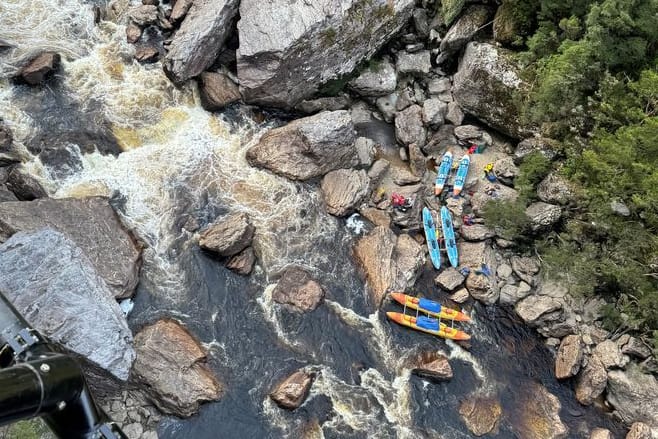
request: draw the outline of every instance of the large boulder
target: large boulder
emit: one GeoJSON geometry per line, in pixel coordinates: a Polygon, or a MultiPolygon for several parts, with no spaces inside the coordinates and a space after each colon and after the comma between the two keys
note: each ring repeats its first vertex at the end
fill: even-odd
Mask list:
{"type": "Polygon", "coordinates": [[[199,77],[199,91],[201,103],[204,109],[211,111],[221,110],[227,106],[241,99],[238,87],[226,74],[211,72],[203,72],[199,77]]]}
{"type": "Polygon", "coordinates": [[[561,302],[551,297],[540,295],[530,295],[517,303],[515,307],[516,313],[528,324],[532,326],[539,326],[547,321],[556,320],[555,314],[562,311],[563,305],[561,302]]]}
{"type": "Polygon", "coordinates": [[[324,177],[321,184],[322,195],[328,212],[333,215],[341,217],[350,214],[355,210],[368,194],[369,186],[369,179],[365,170],[339,169],[328,173],[324,177]]]}
{"type": "Polygon", "coordinates": [[[556,173],[551,173],[538,184],[537,189],[537,195],[541,201],[548,203],[564,205],[571,201],[574,197],[574,191],[571,185],[567,180],[556,173]]]}
{"type": "Polygon", "coordinates": [[[580,369],[583,353],[581,337],[577,335],[569,335],[562,340],[556,356],[555,373],[557,379],[564,379],[572,377],[576,375],[580,369]]]}
{"type": "Polygon", "coordinates": [[[396,137],[398,141],[406,145],[414,143],[421,147],[425,144],[426,138],[426,132],[423,125],[422,112],[422,108],[418,105],[413,105],[402,111],[395,116],[395,127],[396,137]]]}
{"type": "Polygon", "coordinates": [[[32,233],[16,233],[0,246],[0,288],[21,314],[38,330],[54,342],[60,344],[70,351],[83,357],[122,380],[127,380],[135,355],[132,344],[132,335],[122,312],[114,298],[114,293],[105,282],[95,266],[82,249],[71,238],[51,229],[43,229],[32,233]]]}
{"type": "Polygon", "coordinates": [[[411,359],[409,366],[414,374],[433,381],[438,382],[450,380],[453,376],[453,372],[447,357],[434,351],[423,352],[411,359]]]}
{"type": "Polygon", "coordinates": [[[138,381],[145,384],[144,389],[158,408],[165,413],[185,417],[190,416],[197,412],[202,402],[218,400],[222,393],[222,386],[206,364],[207,352],[188,330],[174,320],[164,319],[144,328],[134,337],[137,356],[134,367],[134,373],[138,381]]]}
{"type": "Polygon", "coordinates": [[[42,83],[57,70],[61,62],[61,57],[58,53],[50,52],[44,52],[29,61],[27,65],[22,68],[20,72],[20,78],[29,85],[37,85],[42,83]]]}
{"type": "Polygon", "coordinates": [[[629,359],[621,353],[621,351],[616,342],[608,339],[598,344],[593,350],[593,354],[598,356],[606,369],[617,368],[622,368],[628,363],[629,359]]]}
{"type": "Polygon", "coordinates": [[[195,0],[189,9],[180,27],[173,38],[163,64],[165,72],[172,81],[178,84],[198,75],[213,64],[232,29],[232,23],[237,13],[239,0],[195,0]]]}
{"type": "Polygon", "coordinates": [[[538,152],[551,161],[557,158],[561,150],[561,146],[558,141],[549,138],[535,137],[532,137],[525,139],[518,144],[514,154],[514,159],[515,163],[520,164],[524,159],[528,155],[535,152],[538,152]]]}
{"type": "Polygon", "coordinates": [[[538,383],[533,382],[519,393],[515,399],[515,404],[520,415],[512,424],[512,428],[516,433],[516,437],[527,439],[562,439],[568,436],[569,429],[560,418],[561,405],[559,399],[548,391],[545,387],[538,383]]]}
{"type": "Polygon", "coordinates": [[[304,118],[298,119],[282,127],[271,130],[263,135],[257,144],[251,147],[246,154],[247,159],[251,165],[268,169],[275,173],[294,180],[305,180],[323,175],[334,169],[348,168],[358,163],[358,158],[354,144],[356,139],[354,127],[349,112],[341,110],[330,112],[323,112],[304,118]]]}
{"type": "Polygon", "coordinates": [[[361,61],[369,58],[397,33],[410,17],[414,6],[414,0],[318,0],[311,2],[291,2],[287,0],[242,0],[240,7],[240,20],[238,24],[240,44],[237,54],[237,71],[244,97],[247,102],[282,107],[293,107],[302,100],[314,94],[320,85],[330,80],[352,72],[361,61]]]}
{"type": "Polygon", "coordinates": [[[35,231],[48,227],[60,232],[69,238],[85,253],[97,272],[104,280],[116,298],[126,298],[132,296],[138,281],[138,274],[141,262],[141,247],[125,229],[107,199],[98,197],[79,199],[40,199],[32,201],[0,203],[0,242],[4,242],[9,236],[19,231],[35,231]]]}
{"type": "Polygon", "coordinates": [[[272,293],[273,300],[278,303],[289,305],[295,309],[304,312],[313,311],[321,302],[325,294],[323,287],[314,279],[310,273],[303,269],[298,267],[290,267],[285,270],[272,293]]]}
{"type": "Polygon", "coordinates": [[[496,267],[495,255],[493,249],[484,242],[458,242],[459,260],[459,264],[470,268],[470,272],[466,279],[466,286],[471,296],[475,299],[490,306],[498,300],[500,293],[495,277],[496,267]],[[488,276],[481,273],[484,265],[492,274],[488,276]]]}
{"type": "Polygon", "coordinates": [[[511,259],[512,268],[515,274],[522,280],[531,285],[535,285],[535,277],[539,272],[541,267],[538,260],[536,258],[530,257],[513,256],[511,259]]]}
{"type": "Polygon", "coordinates": [[[255,228],[251,223],[247,213],[233,213],[219,218],[211,224],[201,233],[199,241],[199,246],[205,250],[215,253],[222,257],[231,256],[235,255],[250,246],[255,232],[255,228]]]}
{"type": "Polygon", "coordinates": [[[476,436],[483,436],[495,429],[500,419],[502,413],[502,409],[500,402],[490,397],[482,396],[472,396],[461,402],[459,409],[459,414],[469,430],[476,436]]]}
{"type": "Polygon", "coordinates": [[[465,279],[464,275],[457,269],[452,267],[449,267],[445,269],[434,279],[434,283],[444,289],[451,292],[461,285],[462,285],[465,279]]]}
{"type": "Polygon", "coordinates": [[[270,394],[270,398],[277,403],[280,407],[291,410],[298,408],[304,401],[307,397],[314,378],[314,374],[299,369],[277,385],[275,389],[270,394]]]}
{"type": "Polygon", "coordinates": [[[533,231],[546,230],[559,221],[561,217],[561,207],[555,205],[542,202],[535,202],[528,206],[525,211],[526,216],[529,218],[531,227],[533,231]]]}
{"type": "Polygon", "coordinates": [[[385,293],[390,290],[405,290],[415,283],[425,262],[425,253],[424,248],[408,235],[404,234],[398,237],[392,230],[384,227],[378,226],[357,242],[354,248],[355,258],[365,274],[372,304],[375,308],[379,307],[385,293]]]}
{"type": "Polygon", "coordinates": [[[510,53],[491,44],[485,43],[471,42],[467,46],[457,72],[453,78],[453,95],[464,111],[480,119],[489,125],[514,138],[528,137],[533,128],[524,125],[520,119],[520,112],[518,108],[517,97],[522,93],[526,86],[519,76],[519,69],[510,59],[510,53]]]}
{"type": "Polygon", "coordinates": [[[627,424],[638,422],[643,422],[658,432],[658,382],[653,375],[642,373],[638,366],[633,366],[625,370],[614,370],[609,372],[607,378],[607,400],[615,409],[616,414],[627,424]]]}
{"type": "Polygon", "coordinates": [[[372,65],[362,72],[359,76],[348,83],[348,88],[362,96],[369,97],[379,97],[389,95],[395,91],[397,83],[397,78],[394,66],[387,60],[378,64],[372,65]]]}
{"type": "Polygon", "coordinates": [[[483,5],[475,5],[468,8],[462,15],[450,28],[442,40],[439,48],[442,53],[440,60],[447,59],[447,57],[461,50],[487,22],[492,14],[492,10],[488,7],[483,5]]]}
{"type": "Polygon", "coordinates": [[[596,356],[591,356],[588,361],[587,365],[580,372],[576,384],[576,397],[579,402],[584,405],[591,405],[598,396],[602,394],[606,387],[608,377],[604,366],[600,359],[596,356]]]}

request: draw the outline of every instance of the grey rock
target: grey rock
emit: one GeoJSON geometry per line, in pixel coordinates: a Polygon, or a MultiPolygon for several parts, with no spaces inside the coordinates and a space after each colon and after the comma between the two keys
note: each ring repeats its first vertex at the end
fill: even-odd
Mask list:
{"type": "Polygon", "coordinates": [[[499,278],[504,280],[510,277],[511,276],[513,272],[512,267],[508,264],[504,263],[497,266],[497,274],[499,278]]]}
{"type": "Polygon", "coordinates": [[[418,35],[422,38],[426,38],[429,34],[430,29],[429,26],[429,19],[427,15],[427,11],[423,8],[415,8],[412,15],[414,26],[418,35]]]}
{"type": "Polygon", "coordinates": [[[176,0],[172,9],[169,19],[174,22],[178,22],[179,21],[186,16],[190,8],[194,2],[194,0],[176,0]]]}
{"type": "Polygon", "coordinates": [[[414,95],[414,90],[406,86],[397,92],[397,97],[395,101],[395,108],[398,112],[403,110],[416,103],[416,99],[414,95]]]}
{"type": "Polygon", "coordinates": [[[408,53],[415,53],[420,51],[424,49],[425,45],[421,42],[422,43],[409,44],[405,46],[405,51],[408,53]]]}
{"type": "Polygon", "coordinates": [[[238,87],[228,76],[222,73],[208,72],[204,72],[199,75],[199,90],[202,107],[209,111],[214,111],[221,110],[227,106],[242,99],[238,87]]]}
{"type": "Polygon", "coordinates": [[[390,227],[391,221],[390,216],[386,211],[380,210],[376,208],[370,207],[362,207],[359,211],[360,215],[361,215],[376,226],[381,226],[386,228],[390,227]]]}
{"type": "Polygon", "coordinates": [[[137,284],[141,257],[141,247],[123,227],[117,215],[110,205],[107,199],[99,197],[78,199],[42,199],[26,202],[6,202],[0,204],[0,241],[4,242],[10,236],[20,231],[31,232],[48,227],[60,232],[70,239],[82,250],[93,265],[97,273],[101,276],[117,299],[131,297],[137,284]]]}
{"type": "Polygon", "coordinates": [[[614,200],[610,202],[610,207],[613,213],[614,213],[619,216],[625,217],[629,217],[631,213],[630,210],[626,204],[618,200],[614,200]]]}
{"type": "Polygon", "coordinates": [[[392,93],[392,94],[376,99],[375,104],[377,108],[384,118],[385,122],[392,122],[398,110],[397,108],[398,96],[396,93],[392,93]]]}
{"type": "Polygon", "coordinates": [[[478,140],[482,139],[484,131],[482,128],[474,125],[464,125],[455,127],[454,131],[454,135],[460,140],[478,140]]]}
{"type": "Polygon", "coordinates": [[[373,165],[368,172],[368,176],[370,180],[372,186],[377,186],[390,167],[390,162],[385,159],[378,159],[373,165]]]}
{"type": "MultiPolygon", "coordinates": [[[[1,117],[0,120],[0,167],[8,166],[14,163],[20,162],[22,157],[13,141],[13,135],[10,128],[5,124],[1,117]]],[[[4,184],[7,180],[7,176],[5,173],[4,178],[0,179],[0,183],[4,184]]]]}
{"type": "Polygon", "coordinates": [[[414,175],[422,179],[427,171],[427,160],[422,151],[417,144],[413,143],[408,146],[409,152],[409,163],[411,171],[414,175]]]}
{"type": "Polygon", "coordinates": [[[246,213],[231,213],[217,219],[202,232],[199,239],[199,246],[205,250],[215,253],[223,257],[235,255],[250,246],[254,235],[255,229],[246,213]]]}
{"type": "Polygon", "coordinates": [[[442,125],[447,114],[448,108],[448,104],[437,99],[432,98],[424,101],[423,106],[423,110],[422,115],[424,123],[430,126],[435,127],[442,125]]]}
{"type": "Polygon", "coordinates": [[[135,344],[137,355],[133,371],[137,380],[145,385],[144,390],[150,397],[153,402],[162,412],[182,417],[188,417],[198,412],[200,404],[204,402],[218,400],[223,392],[222,386],[206,363],[207,352],[188,330],[172,319],[164,319],[142,328],[135,337],[135,344]]]}
{"type": "Polygon", "coordinates": [[[37,85],[42,83],[58,69],[61,62],[61,57],[58,53],[52,52],[43,52],[32,59],[21,69],[19,74],[21,79],[29,85],[37,85]]]}
{"type": "Polygon", "coordinates": [[[605,368],[599,358],[595,356],[589,358],[587,365],[581,370],[576,383],[576,397],[579,402],[584,405],[591,405],[598,396],[602,394],[606,387],[608,377],[605,368]]]}
{"type": "Polygon", "coordinates": [[[547,177],[542,180],[537,187],[537,195],[541,201],[554,204],[564,205],[573,200],[574,196],[574,192],[572,186],[567,180],[555,173],[550,173],[547,177]]]}
{"type": "Polygon", "coordinates": [[[270,394],[270,398],[274,401],[281,407],[286,409],[293,410],[301,406],[307,397],[314,379],[314,375],[303,370],[299,370],[294,373],[278,384],[274,390],[270,394]]]}
{"type": "Polygon", "coordinates": [[[355,244],[354,251],[355,259],[364,272],[368,285],[368,289],[370,296],[370,302],[375,309],[379,307],[386,292],[392,290],[405,290],[415,283],[425,263],[425,249],[408,235],[404,234],[398,237],[391,229],[379,226],[374,229],[355,244]]]}
{"type": "Polygon", "coordinates": [[[129,438],[140,438],[143,432],[143,428],[141,424],[137,423],[132,423],[123,427],[123,431],[125,435],[129,438]]]}
{"type": "Polygon", "coordinates": [[[227,261],[226,266],[229,269],[241,275],[248,275],[252,272],[256,259],[255,253],[252,246],[245,249],[239,253],[233,256],[227,261]]]}
{"type": "Polygon", "coordinates": [[[628,355],[641,359],[645,359],[651,356],[651,350],[644,344],[638,339],[634,337],[630,337],[627,343],[624,344],[621,348],[621,353],[628,355]]]}
{"type": "Polygon", "coordinates": [[[296,120],[282,127],[271,130],[263,135],[257,144],[247,150],[246,157],[251,165],[268,169],[275,173],[294,180],[305,180],[323,175],[334,169],[347,168],[357,164],[358,159],[354,145],[355,139],[355,131],[349,112],[345,111],[321,112],[315,115],[296,120]]]}
{"type": "Polygon", "coordinates": [[[456,144],[457,140],[454,134],[455,126],[447,124],[441,126],[432,136],[426,144],[421,149],[428,155],[433,156],[439,160],[447,148],[452,147],[456,144]]]}
{"type": "Polygon", "coordinates": [[[540,294],[544,296],[551,297],[557,299],[564,299],[568,293],[568,288],[563,284],[548,280],[541,285],[540,294]]]}
{"type": "Polygon", "coordinates": [[[132,336],[124,316],[113,296],[113,291],[109,288],[96,268],[78,245],[62,233],[46,228],[30,233],[16,233],[0,247],[0,288],[21,314],[38,330],[51,340],[109,372],[121,380],[127,380],[135,355],[132,336]]]}
{"type": "Polygon", "coordinates": [[[399,74],[428,74],[431,68],[430,52],[426,50],[414,53],[408,53],[403,51],[398,53],[396,64],[396,69],[399,74]]]}
{"type": "Polygon", "coordinates": [[[13,192],[9,191],[4,184],[0,184],[0,204],[1,202],[12,201],[19,201],[16,197],[13,192]]]}
{"type": "Polygon", "coordinates": [[[658,429],[658,382],[653,375],[642,373],[639,366],[634,366],[625,371],[615,370],[609,372],[607,378],[607,400],[615,409],[615,413],[627,424],[638,422],[643,422],[653,429],[658,429]]]}
{"type": "Polygon", "coordinates": [[[450,78],[446,77],[442,77],[436,78],[430,80],[427,85],[428,91],[431,95],[437,95],[441,94],[445,92],[449,92],[451,88],[451,83],[450,78]]]}
{"type": "Polygon", "coordinates": [[[376,151],[375,145],[374,141],[366,137],[358,137],[355,142],[355,146],[358,158],[361,165],[369,167],[372,165],[376,151]]]}
{"type": "Polygon", "coordinates": [[[490,184],[478,184],[475,192],[471,198],[471,204],[473,212],[477,215],[481,215],[485,205],[491,201],[515,201],[519,195],[517,191],[504,185],[494,184],[490,184]]]}
{"type": "Polygon", "coordinates": [[[369,184],[369,180],[365,170],[340,169],[330,172],[324,176],[321,185],[322,194],[326,206],[327,212],[332,215],[340,217],[353,213],[359,205],[365,198],[368,194],[369,184]]]}
{"type": "Polygon", "coordinates": [[[272,293],[272,297],[275,302],[292,306],[296,310],[304,312],[313,311],[318,307],[325,295],[324,289],[312,276],[309,272],[301,268],[292,266],[286,269],[283,273],[272,293]]]}
{"type": "Polygon", "coordinates": [[[127,25],[126,30],[126,39],[128,43],[133,44],[135,43],[141,38],[142,34],[142,29],[137,25],[131,22],[127,25]]]}
{"type": "Polygon", "coordinates": [[[441,53],[442,59],[447,59],[447,56],[455,53],[459,51],[468,43],[490,18],[492,14],[492,10],[488,7],[483,5],[475,5],[468,8],[462,15],[450,28],[441,42],[439,49],[441,53]]]}
{"type": "Polygon", "coordinates": [[[31,201],[36,199],[48,197],[48,193],[44,187],[41,184],[38,179],[32,176],[23,166],[17,165],[19,166],[13,166],[7,177],[6,186],[20,201],[31,201]]]}
{"type": "Polygon", "coordinates": [[[647,424],[640,422],[634,422],[631,426],[625,438],[626,439],[652,439],[652,433],[651,429],[647,424]]]}
{"type": "Polygon", "coordinates": [[[609,430],[601,428],[594,428],[590,434],[589,439],[614,439],[613,435],[612,434],[609,430]]]}
{"type": "Polygon", "coordinates": [[[457,291],[449,297],[451,301],[461,304],[465,302],[470,298],[470,294],[466,288],[461,288],[461,289],[457,291]]]}
{"type": "Polygon", "coordinates": [[[576,375],[580,369],[583,353],[581,337],[577,335],[568,335],[561,342],[556,356],[555,369],[555,374],[557,379],[564,379],[572,377],[576,375]]]}
{"type": "Polygon", "coordinates": [[[515,307],[516,312],[524,321],[532,326],[536,326],[540,325],[546,316],[558,311],[562,310],[563,305],[557,300],[547,296],[530,295],[517,303],[515,307]]]}
{"type": "Polygon", "coordinates": [[[399,167],[394,168],[392,173],[393,181],[396,185],[400,186],[404,186],[412,184],[420,183],[420,177],[412,173],[406,169],[399,167]]]}
{"type": "Polygon", "coordinates": [[[515,163],[520,164],[526,156],[534,152],[538,152],[551,161],[556,159],[561,148],[559,142],[553,139],[538,137],[530,137],[532,138],[527,138],[520,142],[515,150],[514,155],[515,163]]]}
{"type": "Polygon", "coordinates": [[[369,97],[377,97],[389,95],[395,91],[397,83],[397,78],[394,66],[386,60],[367,69],[356,78],[352,80],[348,83],[348,87],[353,91],[362,96],[369,97]]]}
{"type": "MultiPolygon", "coordinates": [[[[323,111],[334,111],[347,109],[350,105],[350,99],[346,96],[337,96],[333,97],[322,97],[314,99],[301,101],[295,108],[297,110],[305,114],[314,114],[323,111]]],[[[358,123],[363,121],[354,115],[355,108],[352,108],[352,118],[354,123],[358,123]]],[[[366,109],[368,116],[365,121],[369,121],[370,117],[369,115],[370,111],[366,109]]]]}
{"type": "Polygon", "coordinates": [[[240,46],[237,52],[237,70],[244,97],[247,102],[264,105],[293,107],[302,100],[314,94],[320,85],[330,80],[352,72],[361,61],[368,59],[382,47],[410,18],[414,5],[414,0],[377,0],[366,2],[359,0],[349,0],[340,4],[333,0],[321,0],[310,2],[290,2],[286,0],[241,0],[238,27],[240,46]]]}
{"type": "Polygon", "coordinates": [[[422,113],[422,108],[417,105],[412,105],[412,106],[397,114],[395,120],[396,138],[402,143],[406,145],[413,143],[415,143],[421,147],[425,144],[426,138],[426,132],[423,126],[422,113]]]}
{"type": "Polygon", "coordinates": [[[465,277],[457,269],[452,267],[448,267],[441,272],[434,280],[435,285],[439,286],[444,289],[448,291],[452,291],[464,283],[465,277]]]}
{"type": "Polygon", "coordinates": [[[141,5],[132,9],[128,13],[129,18],[132,22],[141,27],[145,27],[151,25],[156,24],[158,20],[158,10],[157,6],[151,5],[141,5]]]}
{"type": "Polygon", "coordinates": [[[514,163],[513,159],[508,156],[502,158],[495,161],[493,170],[496,176],[504,182],[508,184],[515,178],[519,175],[519,169],[514,163]]]}
{"type": "Polygon", "coordinates": [[[449,211],[455,216],[461,218],[464,212],[464,206],[466,202],[465,198],[461,197],[456,198],[452,197],[448,197],[445,202],[445,204],[449,211]]]}
{"type": "Polygon", "coordinates": [[[530,293],[532,288],[529,284],[523,281],[520,281],[518,287],[518,293],[520,294],[524,294],[523,298],[524,297],[530,293]]]}
{"type": "Polygon", "coordinates": [[[512,265],[512,269],[517,276],[528,284],[535,285],[534,276],[539,273],[540,268],[540,264],[536,258],[526,257],[513,256],[510,260],[512,265]]]}
{"type": "Polygon", "coordinates": [[[499,300],[502,305],[514,305],[529,294],[529,291],[525,292],[521,291],[517,286],[511,285],[504,285],[500,291],[500,296],[499,300]]]}
{"type": "Polygon", "coordinates": [[[623,355],[615,342],[611,340],[605,340],[600,343],[594,348],[593,355],[597,355],[607,370],[613,368],[622,368],[627,364],[628,358],[623,355]]]}
{"type": "Polygon", "coordinates": [[[519,76],[519,69],[510,59],[510,55],[502,49],[495,48],[492,44],[472,42],[467,45],[464,55],[460,62],[458,71],[453,77],[453,96],[460,105],[462,110],[478,118],[494,128],[514,138],[521,138],[528,137],[535,128],[526,125],[520,120],[516,97],[526,86],[519,76]]]}
{"type": "Polygon", "coordinates": [[[481,224],[474,224],[472,225],[464,225],[460,228],[459,233],[465,240],[470,241],[483,241],[491,238],[495,236],[495,231],[481,224]]]}
{"type": "Polygon", "coordinates": [[[445,120],[446,120],[452,124],[457,126],[461,125],[464,119],[464,114],[461,108],[457,102],[448,102],[447,112],[445,116],[445,120]]]}
{"type": "Polygon", "coordinates": [[[466,286],[471,296],[475,299],[487,305],[492,305],[497,302],[500,296],[500,291],[497,287],[495,281],[492,277],[481,274],[477,274],[473,271],[471,271],[466,280],[466,286]]]}
{"type": "Polygon", "coordinates": [[[367,103],[363,101],[356,101],[350,106],[349,110],[354,124],[363,124],[372,122],[374,120],[373,113],[367,103]]]}
{"type": "Polygon", "coordinates": [[[189,9],[180,27],[173,37],[163,64],[164,71],[173,82],[180,84],[198,75],[212,65],[218,55],[232,28],[231,24],[236,16],[238,9],[239,0],[195,0],[189,9]]]}
{"type": "Polygon", "coordinates": [[[546,230],[559,221],[561,217],[561,207],[555,205],[542,202],[535,202],[528,206],[525,211],[527,217],[530,219],[531,227],[533,231],[546,230]]]}

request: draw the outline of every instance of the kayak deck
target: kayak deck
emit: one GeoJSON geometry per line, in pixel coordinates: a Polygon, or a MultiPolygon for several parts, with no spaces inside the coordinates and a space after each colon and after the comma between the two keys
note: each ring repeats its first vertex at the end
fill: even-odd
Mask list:
{"type": "Polygon", "coordinates": [[[387,312],[387,317],[391,320],[401,325],[423,332],[447,339],[458,340],[470,340],[470,335],[460,330],[448,326],[440,322],[436,319],[422,316],[416,317],[394,312],[387,312]]]}
{"type": "Polygon", "coordinates": [[[408,308],[420,311],[432,317],[463,322],[468,322],[471,320],[469,316],[462,312],[443,306],[439,303],[431,300],[410,296],[402,292],[394,292],[389,294],[396,302],[408,308]]]}

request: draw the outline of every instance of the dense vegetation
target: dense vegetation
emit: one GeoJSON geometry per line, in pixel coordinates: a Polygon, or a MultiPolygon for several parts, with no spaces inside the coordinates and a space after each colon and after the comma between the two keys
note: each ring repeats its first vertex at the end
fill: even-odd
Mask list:
{"type": "Polygon", "coordinates": [[[574,292],[586,295],[601,294],[608,302],[604,321],[610,330],[635,332],[653,345],[658,354],[658,32],[658,0],[505,0],[523,38],[514,40],[528,80],[532,87],[525,102],[524,118],[540,126],[543,135],[561,141],[564,150],[562,160],[551,164],[538,155],[523,162],[516,184],[521,193],[520,201],[511,206],[490,205],[485,216],[515,238],[532,239],[551,275],[562,277],[574,292]],[[526,204],[534,200],[536,184],[552,166],[575,183],[578,196],[558,230],[541,236],[531,236],[522,212],[526,204]],[[629,210],[627,217],[614,212],[610,204],[615,201],[623,203],[629,210]]]}

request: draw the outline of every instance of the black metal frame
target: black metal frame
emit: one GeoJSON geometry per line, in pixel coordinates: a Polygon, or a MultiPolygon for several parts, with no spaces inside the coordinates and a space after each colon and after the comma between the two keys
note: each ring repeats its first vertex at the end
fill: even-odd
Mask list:
{"type": "Polygon", "coordinates": [[[27,323],[0,291],[0,425],[39,416],[59,438],[74,439],[128,439],[125,435],[94,402],[88,389],[80,366],[71,357],[60,352],[44,337],[27,323]]]}

